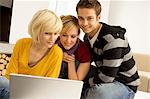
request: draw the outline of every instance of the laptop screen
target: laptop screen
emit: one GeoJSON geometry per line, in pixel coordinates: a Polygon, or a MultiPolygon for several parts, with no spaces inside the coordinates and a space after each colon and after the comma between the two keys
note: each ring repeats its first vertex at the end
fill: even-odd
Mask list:
{"type": "Polygon", "coordinates": [[[10,77],[10,99],[80,99],[83,83],[82,81],[73,80],[61,79],[56,78],[42,77],[28,75],[16,74],[11,74],[10,77]]]}

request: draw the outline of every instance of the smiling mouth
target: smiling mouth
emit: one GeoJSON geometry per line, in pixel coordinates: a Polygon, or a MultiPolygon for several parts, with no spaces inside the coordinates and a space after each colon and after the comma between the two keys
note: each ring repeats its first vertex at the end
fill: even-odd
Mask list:
{"type": "Polygon", "coordinates": [[[54,42],[49,42],[49,44],[54,44],[54,42]]]}
{"type": "Polygon", "coordinates": [[[88,30],[88,27],[81,27],[85,30],[88,30]]]}
{"type": "Polygon", "coordinates": [[[65,46],[70,47],[72,45],[68,44],[65,44],[65,46]]]}

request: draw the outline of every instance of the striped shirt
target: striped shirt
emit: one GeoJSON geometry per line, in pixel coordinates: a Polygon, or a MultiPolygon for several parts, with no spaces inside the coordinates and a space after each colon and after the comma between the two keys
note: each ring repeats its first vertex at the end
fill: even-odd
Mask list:
{"type": "MultiPolygon", "coordinates": [[[[93,55],[93,60],[95,63],[98,69],[98,76],[100,79],[100,83],[109,83],[114,81],[118,81],[126,85],[130,88],[131,88],[135,93],[140,82],[139,77],[133,56],[128,42],[126,37],[124,36],[126,31],[125,29],[120,27],[121,26],[111,26],[104,23],[100,23],[103,25],[100,31],[98,36],[93,45],[93,48],[91,48],[91,51],[93,55]]],[[[90,44],[89,41],[88,37],[86,34],[84,37],[84,41],[88,44],[90,44]]],[[[90,79],[89,83],[91,84],[95,83],[93,81],[93,78],[91,78],[90,79]],[[91,80],[92,79],[92,82],[91,81],[91,80]]]]}

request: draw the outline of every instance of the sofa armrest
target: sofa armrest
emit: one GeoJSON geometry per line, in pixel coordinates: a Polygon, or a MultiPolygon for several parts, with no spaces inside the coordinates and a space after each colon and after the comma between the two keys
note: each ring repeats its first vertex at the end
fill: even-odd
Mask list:
{"type": "Polygon", "coordinates": [[[143,71],[150,72],[150,55],[146,54],[138,53],[134,53],[133,56],[136,62],[136,64],[138,68],[138,70],[143,71]]]}
{"type": "Polygon", "coordinates": [[[141,83],[140,84],[138,88],[138,90],[146,92],[150,92],[150,72],[140,71],[138,71],[140,78],[141,83]]]}
{"type": "Polygon", "coordinates": [[[149,78],[148,87],[148,91],[150,94],[150,74],[149,72],[149,78]]]}

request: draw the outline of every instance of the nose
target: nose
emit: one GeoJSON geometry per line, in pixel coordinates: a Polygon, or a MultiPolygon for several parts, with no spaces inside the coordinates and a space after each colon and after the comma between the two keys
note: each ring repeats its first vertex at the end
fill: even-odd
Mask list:
{"type": "Polygon", "coordinates": [[[88,21],[86,20],[84,20],[83,23],[84,26],[88,25],[88,21]]]}
{"type": "Polygon", "coordinates": [[[54,41],[55,37],[53,33],[50,35],[50,40],[53,41],[54,41]]]}
{"type": "Polygon", "coordinates": [[[71,37],[67,37],[66,41],[68,41],[66,42],[70,44],[71,42],[71,37]]]}

